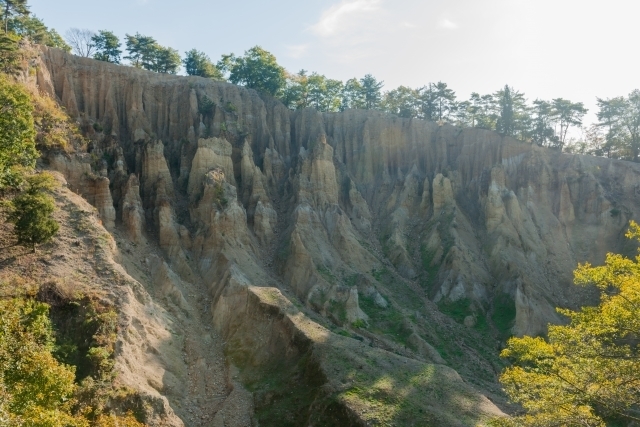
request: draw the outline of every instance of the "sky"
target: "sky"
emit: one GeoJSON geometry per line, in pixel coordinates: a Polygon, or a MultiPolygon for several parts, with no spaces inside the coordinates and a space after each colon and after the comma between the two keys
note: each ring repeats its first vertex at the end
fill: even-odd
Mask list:
{"type": "Polygon", "coordinates": [[[595,121],[596,99],[625,95],[640,86],[640,58],[637,53],[639,0],[584,1],[579,0],[231,0],[29,0],[32,12],[61,34],[73,27],[94,30],[108,29],[120,37],[137,32],[154,37],[160,44],[178,49],[182,53],[193,48],[206,52],[215,62],[226,52],[240,54],[257,44],[276,55],[279,63],[292,73],[304,69],[342,80],[371,74],[385,83],[384,89],[390,90],[400,85],[420,87],[430,82],[444,81],[455,91],[459,99],[467,99],[471,92],[492,93],[507,84],[524,93],[528,100],[562,98],[583,102],[590,111],[585,121],[595,121]]]}

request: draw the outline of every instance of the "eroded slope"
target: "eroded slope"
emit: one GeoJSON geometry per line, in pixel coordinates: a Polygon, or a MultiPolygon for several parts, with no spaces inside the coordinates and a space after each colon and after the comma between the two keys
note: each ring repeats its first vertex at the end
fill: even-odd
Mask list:
{"type": "MultiPolygon", "coordinates": [[[[557,153],[477,129],[463,129],[365,111],[324,114],[312,110],[288,111],[282,104],[236,86],[200,78],[167,76],[80,58],[46,48],[35,80],[41,89],[56,97],[81,124],[91,142],[87,154],[49,153],[49,166],[64,173],[71,187],[96,206],[106,227],[130,245],[122,264],[144,253],[146,242],[161,249],[149,261],[157,295],[185,319],[195,336],[205,336],[209,322],[225,342],[228,363],[236,365],[239,377],[252,393],[261,426],[282,418],[297,426],[322,414],[327,423],[431,423],[453,425],[446,413],[460,414],[459,425],[470,425],[499,410],[467,385],[447,365],[500,405],[504,402],[495,379],[502,366],[497,354],[502,341],[511,334],[543,334],[547,323],[559,321],[553,306],[575,306],[590,301],[588,292],[578,293],[571,286],[571,272],[579,260],[601,261],[607,251],[619,251],[626,222],[640,211],[637,200],[640,170],[635,164],[557,153]],[[443,399],[442,411],[430,403],[430,389],[443,399]],[[300,387],[293,398],[285,392],[296,384],[300,387]]],[[[169,396],[170,375],[154,388],[169,396]]]]}

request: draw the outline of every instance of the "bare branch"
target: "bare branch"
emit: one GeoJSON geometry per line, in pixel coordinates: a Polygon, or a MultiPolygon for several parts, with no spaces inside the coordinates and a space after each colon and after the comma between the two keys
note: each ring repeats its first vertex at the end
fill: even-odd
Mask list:
{"type": "Polygon", "coordinates": [[[91,57],[95,51],[95,47],[92,38],[96,34],[92,31],[87,29],[71,28],[65,34],[65,38],[73,50],[74,54],[83,57],[91,57]]]}

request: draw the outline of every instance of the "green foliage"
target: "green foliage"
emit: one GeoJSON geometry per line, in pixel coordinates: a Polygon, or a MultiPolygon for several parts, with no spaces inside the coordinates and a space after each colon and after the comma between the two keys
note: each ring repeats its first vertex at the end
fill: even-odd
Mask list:
{"type": "Polygon", "coordinates": [[[181,59],[178,51],[172,48],[159,45],[154,38],[137,33],[133,35],[126,34],[126,48],[129,54],[125,59],[128,59],[134,67],[141,68],[160,73],[176,74],[181,64],[181,59]]]}
{"type": "Polygon", "coordinates": [[[552,100],[553,116],[554,120],[560,127],[559,133],[557,134],[556,147],[562,149],[565,144],[568,130],[571,126],[580,126],[582,123],[582,118],[588,111],[581,102],[575,103],[562,98],[557,98],[552,100]]]}
{"type": "Polygon", "coordinates": [[[452,318],[457,322],[461,324],[463,323],[465,318],[473,313],[471,310],[471,301],[465,298],[455,301],[448,301],[442,300],[438,305],[440,311],[452,318]]]}
{"type": "MultiPolygon", "coordinates": [[[[579,265],[574,273],[576,285],[595,285],[601,292],[600,305],[593,307],[584,307],[579,311],[557,309],[560,313],[568,317],[571,323],[561,326],[549,326],[548,339],[528,337],[510,339],[501,356],[511,360],[514,365],[503,372],[500,379],[511,399],[524,407],[527,414],[513,418],[509,425],[528,426],[586,426],[625,425],[638,420],[638,408],[640,404],[640,350],[638,338],[640,334],[640,255],[632,260],[616,254],[608,254],[604,266],[594,267],[588,264],[579,265]]],[[[627,237],[640,240],[640,226],[632,221],[627,237]]]]}
{"type": "Polygon", "coordinates": [[[185,53],[185,57],[182,62],[188,75],[209,78],[216,80],[224,80],[224,76],[216,67],[205,53],[194,49],[193,49],[185,53]]]}
{"type": "Polygon", "coordinates": [[[359,80],[355,78],[353,78],[346,81],[342,93],[342,103],[340,109],[343,111],[347,109],[364,109],[365,105],[364,92],[361,84],[359,80]]]}
{"type": "Polygon", "coordinates": [[[203,95],[199,100],[198,107],[199,113],[205,116],[212,115],[216,104],[210,98],[205,95],[203,95]]]}
{"type": "Polygon", "coordinates": [[[640,90],[636,89],[630,93],[627,97],[617,97],[610,99],[597,99],[599,110],[597,114],[599,122],[597,126],[606,130],[605,134],[601,141],[596,141],[596,144],[592,144],[593,154],[599,155],[603,155],[610,158],[621,158],[638,162],[640,158],[640,90]]]}
{"type": "Polygon", "coordinates": [[[414,118],[419,116],[419,108],[418,91],[414,89],[404,86],[399,86],[399,87],[386,93],[382,102],[382,108],[386,111],[399,117],[408,118],[414,118]]]}
{"type": "Polygon", "coordinates": [[[511,336],[511,328],[513,327],[516,314],[516,309],[514,300],[506,293],[502,293],[494,298],[491,319],[493,323],[500,335],[500,339],[506,339],[511,336]]]}
{"type": "Polygon", "coordinates": [[[361,86],[362,90],[362,96],[364,100],[364,105],[366,109],[375,109],[379,107],[382,98],[381,91],[382,87],[384,86],[384,82],[378,81],[375,77],[370,74],[366,74],[360,81],[361,86]]]}
{"type": "Polygon", "coordinates": [[[298,109],[310,107],[322,112],[334,112],[340,109],[343,85],[342,81],[329,79],[315,72],[308,76],[306,70],[302,70],[294,75],[288,75],[287,80],[287,84],[281,99],[286,106],[292,109],[298,109]]]}
{"type": "Polygon", "coordinates": [[[101,30],[91,38],[95,49],[94,59],[117,64],[121,63],[120,62],[122,50],[120,50],[121,44],[119,38],[112,32],[104,30],[101,30]]]}
{"type": "Polygon", "coordinates": [[[42,20],[33,15],[23,15],[11,19],[8,24],[9,31],[22,38],[27,38],[33,43],[58,48],[70,53],[71,48],[60,35],[53,29],[49,29],[42,20]]]}
{"type": "Polygon", "coordinates": [[[27,0],[0,0],[0,9],[5,26],[5,34],[9,33],[9,24],[14,18],[18,18],[27,17],[29,14],[29,7],[27,4],[27,0]]]}
{"type": "Polygon", "coordinates": [[[406,346],[410,335],[412,334],[412,330],[406,326],[404,317],[401,312],[391,305],[386,308],[382,308],[376,304],[372,296],[362,296],[359,300],[360,307],[369,317],[369,330],[373,333],[386,336],[392,340],[406,346]]]}
{"type": "Polygon", "coordinates": [[[19,168],[33,168],[38,155],[35,146],[35,139],[36,133],[32,114],[34,109],[28,92],[20,85],[10,82],[6,77],[0,76],[0,190],[8,186],[18,185],[20,176],[19,168]]]}
{"type": "Polygon", "coordinates": [[[7,74],[11,74],[19,69],[22,56],[19,50],[19,45],[20,37],[12,33],[0,35],[0,71],[7,74]]]}
{"type": "Polygon", "coordinates": [[[0,392],[2,396],[0,410],[8,425],[54,427],[83,426],[87,425],[85,420],[72,416],[70,411],[76,386],[74,382],[74,368],[58,363],[52,355],[53,345],[53,337],[47,305],[28,299],[17,298],[0,301],[0,377],[0,392]]]}
{"type": "Polygon", "coordinates": [[[229,73],[229,81],[235,84],[240,84],[272,96],[279,96],[284,88],[286,83],[286,76],[284,68],[278,64],[275,56],[258,45],[245,52],[244,56],[238,57],[232,54],[228,55],[224,55],[217,65],[217,68],[223,72],[229,73]]]}
{"type": "Polygon", "coordinates": [[[27,178],[26,188],[22,191],[11,200],[7,217],[8,221],[14,224],[14,230],[19,244],[30,246],[35,251],[36,245],[48,242],[57,232],[59,228],[59,224],[53,219],[52,215],[55,209],[54,199],[44,192],[53,189],[54,183],[52,178],[46,174],[33,175],[27,178]]]}

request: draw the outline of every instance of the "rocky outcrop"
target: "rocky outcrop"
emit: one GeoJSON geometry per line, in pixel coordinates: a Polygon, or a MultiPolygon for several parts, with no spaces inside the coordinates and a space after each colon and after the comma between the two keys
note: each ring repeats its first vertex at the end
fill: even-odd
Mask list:
{"type": "MultiPolygon", "coordinates": [[[[95,153],[112,153],[112,164],[92,165],[91,155],[51,156],[50,165],[65,174],[69,183],[95,205],[107,227],[122,227],[132,241],[158,243],[169,267],[182,281],[202,281],[214,303],[213,320],[220,332],[231,338],[245,361],[270,364],[258,354],[280,354],[279,344],[303,355],[307,341],[283,341],[278,331],[292,331],[293,313],[279,323],[269,321],[247,330],[240,317],[276,315],[263,302],[272,288],[299,304],[306,317],[379,351],[390,351],[411,359],[449,365],[499,402],[502,398],[495,381],[496,349],[508,334],[544,334],[548,323],[561,321],[553,307],[576,307],[593,301],[591,292],[572,286],[572,271],[579,262],[601,263],[607,251],[625,251],[623,234],[628,220],[640,214],[640,166],[626,162],[560,153],[479,129],[465,129],[419,120],[408,120],[369,110],[325,114],[309,109],[291,112],[278,102],[241,87],[196,77],[168,76],[67,55],[55,49],[44,49],[36,78],[41,89],[56,98],[77,120],[100,124],[105,132],[93,142],[95,153]],[[250,300],[265,310],[258,315],[241,305],[250,300]]],[[[341,399],[348,423],[367,418],[355,410],[360,404],[341,399]]],[[[164,276],[158,282],[166,298],[181,301],[164,276]]],[[[266,397],[255,409],[268,406],[266,397]]]]}
{"type": "Polygon", "coordinates": [[[122,191],[122,222],[127,232],[129,239],[135,243],[140,243],[145,229],[145,216],[140,195],[140,186],[137,177],[131,173],[122,191]]]}

